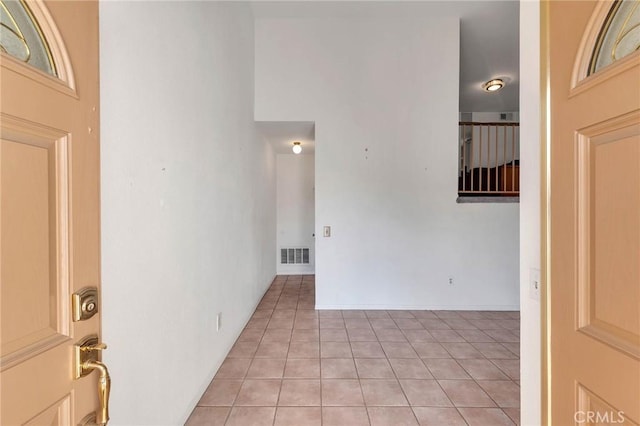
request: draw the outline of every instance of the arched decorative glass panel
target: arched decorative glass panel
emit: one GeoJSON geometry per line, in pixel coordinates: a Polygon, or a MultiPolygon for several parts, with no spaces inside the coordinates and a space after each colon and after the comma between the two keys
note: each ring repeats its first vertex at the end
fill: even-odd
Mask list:
{"type": "Polygon", "coordinates": [[[0,0],[0,50],[51,75],[57,75],[51,52],[45,39],[27,4],[22,0],[0,0]]]}
{"type": "Polygon", "coordinates": [[[632,53],[640,48],[640,0],[616,0],[612,7],[598,36],[596,46],[594,50],[589,69],[589,74],[596,72],[602,68],[632,53]]]}

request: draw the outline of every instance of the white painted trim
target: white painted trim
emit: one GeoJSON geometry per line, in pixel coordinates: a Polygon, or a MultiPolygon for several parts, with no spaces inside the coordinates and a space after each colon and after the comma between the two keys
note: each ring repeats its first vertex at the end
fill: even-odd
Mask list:
{"type": "Polygon", "coordinates": [[[310,275],[315,275],[315,272],[313,271],[288,271],[284,272],[278,272],[277,276],[284,276],[303,275],[305,276],[310,275]]]}
{"type": "Polygon", "coordinates": [[[392,305],[362,305],[355,304],[351,305],[316,305],[315,310],[445,310],[468,311],[519,311],[519,305],[442,305],[392,305]]]}

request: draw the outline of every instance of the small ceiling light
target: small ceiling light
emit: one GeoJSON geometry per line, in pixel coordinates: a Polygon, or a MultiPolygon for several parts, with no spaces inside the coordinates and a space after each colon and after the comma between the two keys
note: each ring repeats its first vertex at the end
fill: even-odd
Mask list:
{"type": "Polygon", "coordinates": [[[293,142],[293,146],[292,149],[294,154],[300,154],[302,151],[301,143],[297,141],[295,142],[293,142]]]}
{"type": "Polygon", "coordinates": [[[483,84],[483,89],[488,92],[494,92],[499,90],[504,87],[505,83],[502,79],[493,79],[483,84]]]}

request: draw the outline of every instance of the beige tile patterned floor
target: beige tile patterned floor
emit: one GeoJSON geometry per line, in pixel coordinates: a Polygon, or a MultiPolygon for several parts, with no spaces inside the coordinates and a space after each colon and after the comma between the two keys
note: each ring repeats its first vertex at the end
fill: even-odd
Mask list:
{"type": "Polygon", "coordinates": [[[277,276],[187,422],[188,426],[213,425],[292,425],[296,426],[319,425],[355,426],[360,425],[432,425],[436,426],[475,425],[495,426],[519,424],[519,312],[461,311],[361,311],[349,310],[315,311],[315,285],[313,276],[277,276]]]}

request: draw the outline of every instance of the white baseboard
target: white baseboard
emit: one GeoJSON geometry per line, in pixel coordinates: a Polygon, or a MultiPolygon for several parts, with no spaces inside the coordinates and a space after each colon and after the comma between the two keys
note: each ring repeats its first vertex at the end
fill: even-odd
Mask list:
{"type": "Polygon", "coordinates": [[[520,305],[381,305],[364,304],[328,305],[321,305],[315,304],[315,310],[445,310],[468,311],[520,311],[520,305]]]}
{"type": "Polygon", "coordinates": [[[312,272],[306,271],[287,271],[285,272],[278,272],[277,275],[278,276],[301,275],[315,275],[315,272],[311,271],[312,272]]]}

